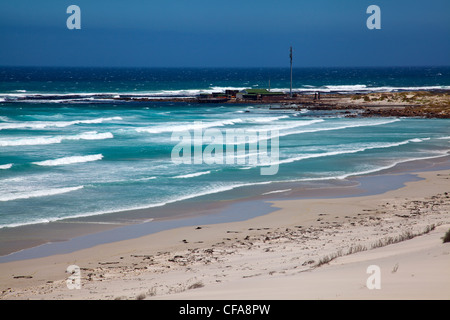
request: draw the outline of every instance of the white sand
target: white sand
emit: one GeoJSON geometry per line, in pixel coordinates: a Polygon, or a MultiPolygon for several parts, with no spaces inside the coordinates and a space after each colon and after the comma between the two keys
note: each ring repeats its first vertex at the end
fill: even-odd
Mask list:
{"type": "Polygon", "coordinates": [[[102,245],[72,253],[31,260],[0,264],[1,299],[134,299],[140,296],[149,299],[430,299],[450,299],[450,243],[443,244],[441,238],[450,227],[450,209],[449,196],[445,192],[450,193],[450,170],[419,173],[426,180],[407,183],[406,187],[380,195],[331,199],[278,201],[273,205],[282,209],[247,221],[195,227],[186,227],[162,232],[135,239],[102,245]],[[70,291],[66,285],[66,268],[73,264],[80,265],[82,289],[70,291]],[[370,264],[381,267],[381,289],[369,290],[365,284],[369,275],[365,272],[370,264]],[[386,244],[389,238],[408,234],[424,234],[405,241],[374,249],[371,247],[380,241],[386,244]],[[320,261],[337,255],[342,256],[319,266],[320,261]]]}

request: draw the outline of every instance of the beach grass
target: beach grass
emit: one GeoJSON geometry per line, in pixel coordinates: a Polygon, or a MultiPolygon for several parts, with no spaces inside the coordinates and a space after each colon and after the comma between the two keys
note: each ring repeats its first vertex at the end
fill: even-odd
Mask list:
{"type": "Polygon", "coordinates": [[[443,238],[443,243],[445,243],[450,242],[450,228],[446,233],[443,238]]]}
{"type": "MultiPolygon", "coordinates": [[[[395,236],[386,237],[378,240],[370,245],[370,249],[374,249],[384,247],[393,244],[412,239],[418,236],[424,235],[436,229],[436,224],[432,224],[426,226],[423,231],[415,233],[410,230],[405,231],[399,235],[395,236]]],[[[367,251],[368,249],[365,245],[359,244],[350,247],[346,253],[344,254],[342,250],[336,252],[325,256],[319,259],[319,260],[315,267],[319,267],[323,265],[327,264],[333,260],[340,257],[353,254],[360,252],[367,251]]],[[[444,242],[450,242],[450,229],[446,234],[444,238],[444,242]]]]}

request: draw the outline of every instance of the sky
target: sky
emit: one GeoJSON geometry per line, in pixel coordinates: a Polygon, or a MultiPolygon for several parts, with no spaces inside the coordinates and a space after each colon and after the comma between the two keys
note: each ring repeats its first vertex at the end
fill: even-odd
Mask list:
{"type": "Polygon", "coordinates": [[[446,0],[308,0],[221,0],[69,0],[2,0],[0,4],[0,66],[166,67],[289,67],[289,46],[294,48],[294,67],[422,66],[435,66],[450,65],[450,1],[446,0]],[[370,5],[379,5],[381,12],[381,29],[369,30],[365,23],[370,16],[366,11],[370,5]],[[71,4],[81,8],[81,29],[69,30],[65,23],[70,16],[66,11],[71,4]]]}

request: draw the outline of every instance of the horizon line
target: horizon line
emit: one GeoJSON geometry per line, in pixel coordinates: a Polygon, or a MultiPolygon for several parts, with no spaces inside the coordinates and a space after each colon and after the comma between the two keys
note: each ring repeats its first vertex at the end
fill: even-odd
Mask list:
{"type": "MultiPolygon", "coordinates": [[[[59,65],[55,66],[47,65],[0,65],[0,68],[81,68],[97,68],[101,69],[101,68],[134,69],[196,69],[289,69],[289,66],[252,66],[248,67],[240,66],[77,66],[59,65]]],[[[427,68],[446,67],[450,67],[450,63],[449,65],[396,65],[374,66],[302,66],[293,67],[293,69],[309,69],[332,68],[340,69],[349,68],[427,68]]]]}

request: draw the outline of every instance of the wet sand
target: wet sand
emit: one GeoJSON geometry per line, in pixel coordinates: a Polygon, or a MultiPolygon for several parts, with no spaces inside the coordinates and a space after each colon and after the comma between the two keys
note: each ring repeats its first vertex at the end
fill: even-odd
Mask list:
{"type": "Polygon", "coordinates": [[[343,180],[334,180],[310,183],[290,182],[271,184],[267,186],[256,187],[248,197],[239,191],[231,191],[229,197],[225,196],[219,201],[205,197],[201,200],[195,199],[177,204],[170,204],[163,207],[112,213],[98,216],[69,219],[43,224],[29,225],[20,227],[0,229],[0,263],[14,260],[36,258],[56,254],[68,253],[106,243],[136,238],[160,231],[191,225],[220,223],[245,220],[272,212],[276,210],[269,202],[277,200],[333,198],[354,196],[373,195],[403,187],[405,182],[420,180],[414,173],[415,171],[434,170],[450,168],[450,156],[430,159],[406,162],[389,169],[378,172],[372,175],[350,177],[343,180]],[[258,197],[254,195],[256,188],[260,189],[258,197]],[[240,198],[235,195],[239,192],[240,198]]]}
{"type": "MultiPolygon", "coordinates": [[[[272,212],[242,220],[208,224],[192,224],[131,239],[101,244],[85,249],[33,259],[0,263],[1,299],[206,299],[294,299],[349,298],[404,299],[427,298],[450,299],[450,244],[442,244],[441,238],[450,227],[450,169],[436,170],[440,166],[430,164],[429,170],[415,173],[416,179],[403,180],[404,187],[371,195],[360,186],[359,192],[364,195],[341,196],[332,198],[297,199],[269,201],[272,212]],[[380,265],[383,273],[382,289],[374,291],[365,287],[366,269],[371,264],[380,265]],[[82,289],[70,290],[66,287],[67,267],[73,264],[80,266],[82,289]]],[[[247,212],[248,208],[242,207],[231,211],[247,212]]],[[[406,173],[390,173],[403,178],[406,173]]]]}

